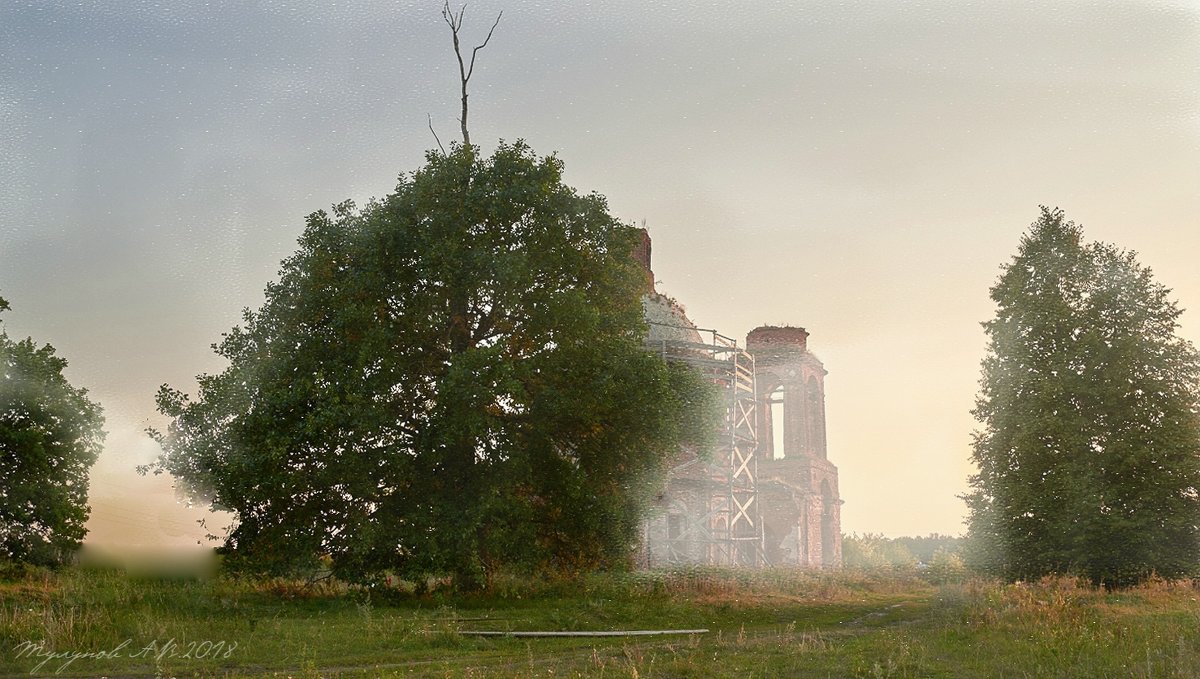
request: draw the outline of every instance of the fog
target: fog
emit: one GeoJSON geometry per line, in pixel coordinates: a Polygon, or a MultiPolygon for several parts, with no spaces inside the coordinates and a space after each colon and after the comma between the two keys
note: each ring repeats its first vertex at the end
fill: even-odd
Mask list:
{"type": "MultiPolygon", "coordinates": [[[[503,18],[471,79],[471,139],[489,152],[498,139],[521,139],[564,160],[569,184],[606,195],[613,215],[651,230],[659,289],[683,302],[695,323],[737,338],[762,323],[801,325],[826,368],[829,458],[840,467],[843,531],[894,535],[962,532],[973,403],[985,340],[979,324],[993,313],[987,292],[1041,205],[1060,206],[1093,238],[1135,249],[1186,308],[1200,306],[1200,268],[1195,267],[1200,207],[1200,11],[1182,3],[823,3],[558,2],[481,0],[468,6],[464,38],[482,38],[501,8],[503,18]]],[[[109,436],[92,478],[89,544],[97,547],[194,545],[206,533],[164,477],[138,477],[132,470],[158,453],[143,429],[164,424],[152,400],[163,382],[193,392],[196,374],[224,367],[210,348],[261,296],[302,230],[304,215],[348,198],[382,196],[434,146],[429,119],[445,142],[457,136],[457,68],[437,3],[173,2],[102,0],[94,3],[10,2],[0,13],[0,292],[14,307],[3,317],[9,335],[51,343],[71,362],[67,376],[104,405],[109,436]]],[[[1181,332],[1200,340],[1196,311],[1188,311],[1181,332]]],[[[219,534],[224,518],[209,517],[207,530],[219,534]]]]}

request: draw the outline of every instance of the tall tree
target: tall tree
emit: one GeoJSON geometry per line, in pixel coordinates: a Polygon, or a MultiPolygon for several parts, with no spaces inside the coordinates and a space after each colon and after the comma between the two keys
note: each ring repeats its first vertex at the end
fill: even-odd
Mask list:
{"type": "Polygon", "coordinates": [[[1194,571],[1200,561],[1200,425],[1198,418],[1200,361],[1193,346],[1177,335],[1180,309],[1134,254],[1104,243],[1084,243],[1080,227],[1064,218],[1063,211],[1045,209],[1022,240],[1018,252],[990,292],[997,306],[996,318],[984,324],[990,340],[974,416],[983,424],[974,441],[973,458],[980,472],[970,478],[970,558],[1011,578],[1028,578],[1050,573],[1079,574],[1106,585],[1127,585],[1156,573],[1170,577],[1194,571]]]}
{"type": "MultiPolygon", "coordinates": [[[[71,386],[62,373],[68,362],[57,356],[51,345],[37,346],[31,338],[14,342],[0,324],[0,559],[46,565],[59,563],[78,547],[86,533],[88,472],[99,453],[104,436],[101,406],[87,398],[87,390],[71,386]]],[[[0,312],[10,309],[8,303],[0,297],[0,312]]]]}
{"type": "Polygon", "coordinates": [[[636,232],[612,219],[598,194],[580,195],[561,182],[562,163],[517,144],[502,144],[489,159],[473,146],[453,146],[449,154],[429,153],[425,167],[401,179],[395,193],[358,211],[349,202],[310,216],[297,253],[283,263],[280,280],[266,289],[266,301],[216,347],[231,365],[220,375],[201,375],[197,400],[164,386],[157,397],[160,410],[174,419],[167,431],[154,433],[165,451],[154,469],[171,473],[237,516],[226,542],[232,556],[257,569],[285,569],[317,554],[331,554],[337,574],[362,579],[387,570],[404,574],[452,573],[462,587],[480,587],[497,565],[573,568],[621,564],[629,559],[641,512],[662,478],[667,457],[684,442],[711,443],[711,391],[699,378],[642,350],[641,274],[631,256],[636,232]]]}

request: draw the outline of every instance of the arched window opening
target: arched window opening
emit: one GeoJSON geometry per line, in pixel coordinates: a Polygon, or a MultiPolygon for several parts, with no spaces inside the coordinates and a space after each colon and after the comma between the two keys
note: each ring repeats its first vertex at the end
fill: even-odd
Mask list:
{"type": "Polygon", "coordinates": [[[783,459],[786,453],[785,444],[785,414],[784,389],[781,384],[769,394],[767,404],[770,410],[769,423],[770,423],[771,459],[783,459]]]}

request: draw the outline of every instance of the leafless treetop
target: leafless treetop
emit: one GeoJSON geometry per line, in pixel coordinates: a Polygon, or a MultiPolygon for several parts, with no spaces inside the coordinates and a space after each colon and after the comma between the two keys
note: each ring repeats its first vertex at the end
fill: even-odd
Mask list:
{"type": "Polygon", "coordinates": [[[451,10],[448,0],[445,0],[442,11],[443,18],[452,31],[453,44],[460,71],[462,111],[459,121],[461,126],[464,145],[470,145],[469,133],[467,125],[468,109],[468,99],[467,86],[473,72],[476,57],[479,51],[486,47],[504,12],[500,12],[483,42],[472,49],[469,63],[464,63],[460,42],[459,32],[462,26],[466,7],[465,3],[456,14],[451,10]]]}

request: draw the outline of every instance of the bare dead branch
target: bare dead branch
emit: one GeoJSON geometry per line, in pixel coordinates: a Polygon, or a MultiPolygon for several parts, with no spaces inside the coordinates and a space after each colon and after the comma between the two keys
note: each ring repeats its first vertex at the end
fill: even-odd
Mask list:
{"type": "Polygon", "coordinates": [[[443,155],[446,155],[446,151],[433,127],[432,122],[431,114],[427,114],[429,128],[435,139],[443,155]]]}
{"type": "Polygon", "coordinates": [[[445,0],[442,9],[442,15],[445,23],[451,28],[454,51],[459,66],[461,89],[462,113],[459,119],[464,145],[470,146],[469,132],[467,127],[468,101],[467,85],[473,73],[476,57],[480,50],[487,46],[502,16],[502,10],[498,15],[483,43],[473,48],[469,65],[464,62],[460,45],[459,32],[463,24],[463,18],[465,14],[466,4],[462,6],[456,15],[449,7],[449,1],[445,0]]]}
{"type": "Polygon", "coordinates": [[[487,46],[503,14],[503,10],[501,10],[492,26],[483,43],[475,47],[472,52],[471,62],[467,71],[466,78],[469,80],[473,72],[476,56],[479,51],[487,46]]]}

